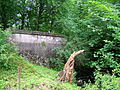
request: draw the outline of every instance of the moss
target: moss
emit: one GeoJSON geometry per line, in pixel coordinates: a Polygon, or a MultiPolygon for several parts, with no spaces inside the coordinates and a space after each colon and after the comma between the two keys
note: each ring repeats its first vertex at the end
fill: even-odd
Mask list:
{"type": "Polygon", "coordinates": [[[44,48],[46,46],[46,42],[44,41],[42,41],[41,44],[44,48]]]}

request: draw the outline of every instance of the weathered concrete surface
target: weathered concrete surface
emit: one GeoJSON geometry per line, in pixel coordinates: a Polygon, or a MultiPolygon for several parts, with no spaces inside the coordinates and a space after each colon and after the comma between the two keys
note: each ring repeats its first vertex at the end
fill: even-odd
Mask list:
{"type": "Polygon", "coordinates": [[[21,55],[23,56],[33,63],[40,65],[48,66],[49,68],[49,65],[48,58],[56,56],[55,55],[54,48],[59,47],[61,46],[63,39],[64,38],[60,35],[56,35],[47,33],[43,33],[36,31],[32,32],[32,31],[18,31],[16,32],[14,31],[10,38],[10,41],[14,42],[19,50],[21,55]],[[25,34],[23,33],[25,32],[25,34]]]}

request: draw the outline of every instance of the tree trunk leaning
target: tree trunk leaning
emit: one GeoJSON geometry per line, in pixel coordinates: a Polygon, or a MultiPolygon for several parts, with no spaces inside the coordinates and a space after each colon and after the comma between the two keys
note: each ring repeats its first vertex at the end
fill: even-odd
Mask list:
{"type": "Polygon", "coordinates": [[[58,79],[62,82],[70,81],[68,82],[72,83],[72,77],[74,66],[74,60],[75,56],[76,56],[81,53],[85,51],[83,50],[79,50],[81,51],[75,52],[73,54],[72,53],[70,57],[64,66],[64,68],[62,72],[58,72],[58,79]]]}

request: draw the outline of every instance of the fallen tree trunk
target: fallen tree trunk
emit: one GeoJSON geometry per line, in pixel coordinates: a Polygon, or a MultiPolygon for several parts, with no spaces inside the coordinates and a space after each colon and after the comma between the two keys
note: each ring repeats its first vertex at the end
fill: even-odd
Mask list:
{"type": "Polygon", "coordinates": [[[62,82],[70,81],[68,82],[72,83],[72,77],[74,66],[74,60],[75,56],[76,56],[81,53],[85,51],[83,50],[79,50],[81,51],[75,52],[73,54],[72,53],[70,57],[64,66],[64,70],[62,72],[58,72],[58,79],[62,82]]]}

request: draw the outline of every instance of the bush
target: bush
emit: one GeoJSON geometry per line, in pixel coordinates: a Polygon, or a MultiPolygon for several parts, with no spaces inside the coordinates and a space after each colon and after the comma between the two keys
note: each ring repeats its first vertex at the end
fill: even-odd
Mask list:
{"type": "Polygon", "coordinates": [[[112,76],[108,74],[103,75],[99,73],[97,73],[95,77],[95,84],[94,85],[90,83],[85,85],[85,89],[88,90],[99,90],[97,89],[104,90],[119,90],[120,88],[120,82],[119,84],[120,78],[116,78],[113,74],[112,76]]]}
{"type": "Polygon", "coordinates": [[[0,68],[4,68],[8,69],[17,67],[23,59],[22,57],[18,55],[17,51],[15,49],[14,45],[8,42],[8,39],[11,33],[11,32],[7,30],[6,31],[2,31],[0,28],[0,68]]]}
{"type": "Polygon", "coordinates": [[[114,74],[119,77],[120,77],[120,64],[117,66],[118,67],[113,70],[113,74],[114,74]]]}
{"type": "Polygon", "coordinates": [[[58,58],[51,58],[49,59],[50,67],[55,69],[56,70],[62,70],[64,66],[64,65],[63,61],[58,58]]]}

